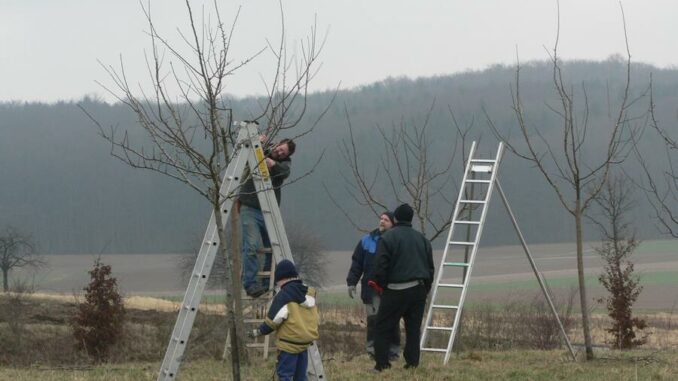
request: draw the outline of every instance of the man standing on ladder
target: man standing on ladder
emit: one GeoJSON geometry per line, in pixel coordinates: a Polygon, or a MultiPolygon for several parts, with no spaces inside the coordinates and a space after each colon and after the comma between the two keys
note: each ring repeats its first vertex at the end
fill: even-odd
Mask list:
{"type": "Polygon", "coordinates": [[[416,368],[419,364],[420,352],[419,348],[420,328],[426,303],[427,295],[431,287],[435,271],[430,241],[419,232],[413,229],[411,223],[414,212],[410,205],[402,204],[394,210],[395,224],[393,228],[383,234],[378,244],[374,280],[369,282],[382,295],[376,322],[375,356],[376,364],[374,371],[378,372],[391,367],[388,356],[390,332],[398,328],[400,319],[404,318],[406,334],[406,340],[403,355],[406,362],[405,368],[416,368]]]}
{"type": "MultiPolygon", "coordinates": [[[[269,285],[269,279],[262,279],[261,283],[257,283],[256,276],[259,269],[259,263],[257,255],[265,248],[270,248],[270,242],[253,180],[248,169],[242,178],[246,180],[240,187],[238,202],[238,209],[240,214],[242,241],[242,276],[243,286],[248,296],[256,298],[268,291],[269,285]]],[[[289,175],[291,171],[291,161],[290,157],[295,151],[296,145],[292,139],[284,139],[267,151],[264,160],[269,170],[278,206],[281,200],[281,187],[284,181],[289,175]]],[[[272,254],[269,250],[266,254],[262,271],[270,271],[272,254]]],[[[267,139],[263,134],[261,138],[262,144],[267,139]]]]}
{"type": "MultiPolygon", "coordinates": [[[[368,286],[368,281],[373,278],[377,244],[383,233],[394,226],[393,212],[385,211],[380,216],[378,228],[364,235],[358,243],[353,253],[351,264],[347,277],[348,294],[351,299],[357,294],[356,286],[360,280],[361,286],[361,292],[360,296],[364,304],[367,318],[366,341],[366,350],[370,357],[374,358],[374,346],[376,319],[376,315],[379,308],[380,298],[371,287],[368,286]]],[[[400,336],[398,327],[395,327],[389,349],[389,359],[394,360],[398,358],[400,350],[400,336]]]]}

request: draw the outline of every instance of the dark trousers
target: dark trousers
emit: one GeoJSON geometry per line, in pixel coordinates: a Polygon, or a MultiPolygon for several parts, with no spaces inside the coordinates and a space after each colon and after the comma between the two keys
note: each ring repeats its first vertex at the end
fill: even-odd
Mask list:
{"type": "Polygon", "coordinates": [[[420,329],[426,302],[427,292],[425,286],[419,285],[403,290],[397,290],[385,289],[382,295],[381,304],[377,313],[376,326],[375,351],[376,369],[389,368],[389,345],[393,330],[397,328],[402,317],[405,323],[406,339],[403,355],[407,364],[411,366],[418,366],[420,355],[419,345],[420,337],[420,329]]]}
{"type": "Polygon", "coordinates": [[[307,379],[308,353],[306,349],[304,352],[294,354],[282,351],[279,351],[278,358],[278,362],[276,368],[276,372],[280,381],[306,381],[307,379]]]}

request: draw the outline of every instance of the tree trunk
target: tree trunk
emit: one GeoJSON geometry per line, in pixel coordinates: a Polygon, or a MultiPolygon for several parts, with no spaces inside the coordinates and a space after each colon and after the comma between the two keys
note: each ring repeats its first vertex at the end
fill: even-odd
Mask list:
{"type": "Polygon", "coordinates": [[[8,269],[4,268],[2,268],[3,280],[3,292],[7,293],[9,291],[8,276],[8,269]]]}
{"type": "Polygon", "coordinates": [[[227,283],[226,302],[226,315],[230,333],[231,341],[231,353],[232,381],[241,381],[240,369],[241,359],[240,361],[239,339],[236,322],[237,321],[234,309],[234,284],[239,281],[233,279],[233,267],[231,259],[234,256],[229,256],[225,246],[226,238],[219,201],[214,207],[215,221],[220,243],[219,250],[226,260],[227,273],[231,275],[227,283]]]}
{"type": "Polygon", "coordinates": [[[586,359],[591,360],[594,358],[590,330],[590,320],[585,280],[583,257],[583,243],[581,202],[578,198],[576,201],[574,217],[575,217],[576,235],[576,246],[577,268],[580,297],[580,302],[582,317],[582,323],[586,352],[586,359]]]}
{"type": "Polygon", "coordinates": [[[241,239],[239,219],[239,215],[234,202],[234,206],[230,216],[231,232],[231,238],[230,245],[232,256],[232,265],[229,277],[235,281],[232,284],[234,306],[234,310],[236,318],[236,334],[238,334],[239,351],[241,354],[241,361],[245,364],[249,363],[248,354],[245,349],[245,330],[243,316],[242,294],[241,271],[242,267],[241,252],[241,239]]]}

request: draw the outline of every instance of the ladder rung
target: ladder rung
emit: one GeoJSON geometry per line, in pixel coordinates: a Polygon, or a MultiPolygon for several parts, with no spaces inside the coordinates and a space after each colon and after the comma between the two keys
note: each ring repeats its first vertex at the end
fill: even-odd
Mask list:
{"type": "Polygon", "coordinates": [[[460,203],[475,204],[484,204],[487,202],[484,200],[460,200],[460,203]]]}
{"type": "Polygon", "coordinates": [[[264,322],[264,319],[260,319],[260,318],[258,319],[244,319],[244,323],[260,323],[264,322]]]}
{"type": "Polygon", "coordinates": [[[448,331],[451,331],[454,330],[450,327],[436,327],[430,326],[426,328],[430,330],[448,331]]]}
{"type": "Polygon", "coordinates": [[[466,182],[471,183],[484,183],[488,184],[492,181],[491,180],[473,179],[467,179],[466,182]]]}
{"type": "Polygon", "coordinates": [[[469,263],[459,262],[444,262],[443,265],[446,266],[466,267],[470,266],[470,264],[469,263]]]}
{"type": "Polygon", "coordinates": [[[475,242],[456,241],[449,241],[448,245],[454,245],[467,246],[471,246],[475,245],[475,242]]]}
{"type": "Polygon", "coordinates": [[[266,344],[264,343],[248,343],[247,342],[246,347],[251,348],[265,348],[266,346],[266,344]]]}
{"type": "Polygon", "coordinates": [[[480,221],[475,221],[461,220],[457,220],[452,223],[464,224],[469,225],[479,225],[480,223],[480,221]]]}
{"type": "Polygon", "coordinates": [[[438,287],[456,288],[462,288],[465,286],[462,284],[446,284],[440,283],[439,282],[438,287]]]}
{"type": "Polygon", "coordinates": [[[471,159],[471,162],[474,163],[496,163],[496,160],[492,159],[471,159]]]}
{"type": "MultiPolygon", "coordinates": [[[[452,305],[434,305],[436,304],[432,305],[432,308],[445,309],[458,309],[458,306],[452,305]]],[[[428,327],[431,328],[433,327],[428,327]]]]}
{"type": "Polygon", "coordinates": [[[272,253],[272,249],[269,247],[267,248],[261,248],[257,250],[258,255],[259,254],[272,253]]]}
{"type": "Polygon", "coordinates": [[[270,277],[271,275],[271,271],[260,271],[258,272],[257,272],[256,276],[261,277],[270,277]]]}
{"type": "Polygon", "coordinates": [[[433,348],[429,348],[423,347],[422,346],[421,351],[438,352],[446,353],[447,351],[447,349],[433,348]]]}

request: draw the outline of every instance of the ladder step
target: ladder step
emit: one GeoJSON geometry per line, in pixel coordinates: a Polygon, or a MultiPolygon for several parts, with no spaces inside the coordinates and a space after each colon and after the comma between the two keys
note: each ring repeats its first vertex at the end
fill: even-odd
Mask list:
{"type": "Polygon", "coordinates": [[[458,202],[462,203],[471,204],[484,204],[487,202],[484,200],[461,200],[458,202]]]}
{"type": "MultiPolygon", "coordinates": [[[[433,308],[444,309],[458,309],[458,306],[452,305],[437,305],[436,304],[432,305],[433,308]]],[[[428,327],[431,328],[433,327],[428,327]]]]}
{"type": "Polygon", "coordinates": [[[255,275],[258,277],[270,277],[272,275],[271,271],[260,271],[255,275]]]}
{"type": "Polygon", "coordinates": [[[433,348],[429,348],[423,347],[419,350],[423,351],[432,352],[439,352],[446,353],[447,351],[447,349],[433,348]]]}
{"type": "Polygon", "coordinates": [[[455,288],[462,288],[465,286],[462,284],[446,284],[440,283],[439,282],[438,287],[455,288]]]}
{"type": "Polygon", "coordinates": [[[446,266],[464,267],[469,267],[470,265],[469,263],[459,262],[444,262],[443,265],[446,266]]]}
{"type": "Polygon", "coordinates": [[[454,330],[450,327],[436,327],[430,326],[425,329],[433,330],[444,331],[451,331],[454,330]]]}
{"type": "Polygon", "coordinates": [[[261,248],[257,250],[258,255],[259,254],[272,253],[272,249],[269,247],[265,248],[261,248]]]}
{"type": "Polygon", "coordinates": [[[496,163],[496,160],[492,159],[471,159],[471,162],[474,163],[496,163]]]}
{"type": "Polygon", "coordinates": [[[469,183],[483,183],[488,184],[492,181],[491,180],[473,179],[467,179],[466,182],[469,183]]]}
{"type": "Polygon", "coordinates": [[[475,245],[475,242],[454,241],[449,241],[448,245],[452,245],[467,246],[471,246],[475,245]]]}
{"type": "Polygon", "coordinates": [[[452,223],[460,224],[473,225],[479,225],[480,223],[480,221],[475,221],[461,220],[457,220],[452,223]]]}

